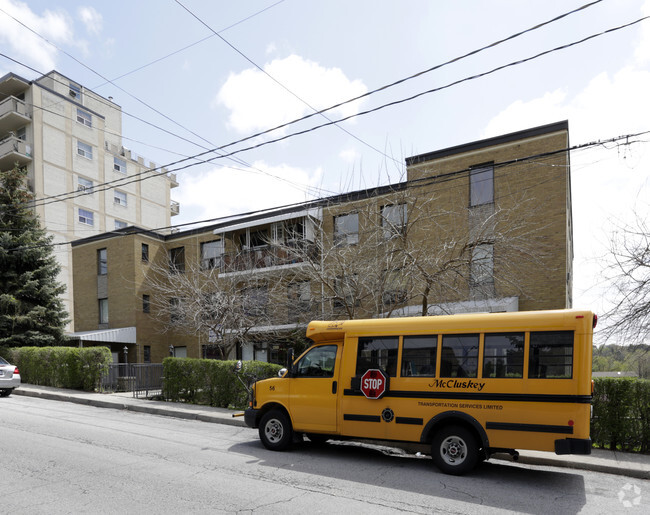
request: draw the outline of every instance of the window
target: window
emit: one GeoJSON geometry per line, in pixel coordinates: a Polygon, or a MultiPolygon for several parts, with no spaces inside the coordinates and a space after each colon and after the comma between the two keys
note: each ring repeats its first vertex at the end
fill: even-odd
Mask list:
{"type": "Polygon", "coordinates": [[[257,287],[252,287],[242,290],[242,306],[245,314],[252,317],[260,317],[266,315],[268,304],[268,290],[266,286],[259,286],[257,287]]]}
{"type": "Polygon", "coordinates": [[[184,247],[178,247],[170,249],[169,254],[169,264],[171,273],[185,273],[185,258],[184,247]]]}
{"type": "Polygon", "coordinates": [[[144,243],[142,243],[141,248],[141,259],[144,263],[149,261],[149,245],[144,243]]]}
{"type": "Polygon", "coordinates": [[[382,300],[385,306],[392,306],[404,303],[408,300],[408,278],[403,270],[399,269],[385,272],[385,278],[383,286],[384,290],[382,294],[382,300]]]}
{"type": "Polygon", "coordinates": [[[116,230],[121,229],[127,227],[127,222],[115,219],[117,220],[113,221],[115,222],[115,228],[116,230]]]}
{"type": "Polygon", "coordinates": [[[107,275],[107,248],[97,249],[97,275],[107,275]]]}
{"type": "Polygon", "coordinates": [[[88,127],[92,127],[92,118],[91,114],[79,108],[77,108],[77,122],[82,124],[88,127]]]}
{"type": "Polygon", "coordinates": [[[391,377],[395,377],[397,369],[398,341],[398,337],[359,337],[357,357],[356,375],[359,376],[369,369],[377,368],[382,370],[391,377]]]}
{"type": "Polygon", "coordinates": [[[401,376],[418,376],[431,377],[435,376],[436,366],[437,342],[438,338],[435,334],[431,336],[404,336],[403,341],[401,376]]]}
{"type": "Polygon", "coordinates": [[[507,333],[505,334],[486,334],[484,338],[484,350],[483,373],[483,378],[523,378],[524,346],[524,333],[507,333]]]}
{"type": "Polygon", "coordinates": [[[489,165],[470,169],[470,206],[477,206],[494,202],[494,172],[493,165],[489,165]]]}
{"type": "Polygon", "coordinates": [[[92,194],[93,192],[93,181],[91,180],[86,179],[82,177],[78,177],[77,179],[78,183],[78,191],[84,191],[88,194],[92,194]]]}
{"type": "Polygon", "coordinates": [[[335,289],[333,303],[335,308],[340,307],[349,307],[354,305],[357,306],[361,303],[358,297],[358,278],[357,274],[352,274],[335,278],[334,287],[335,289]]]}
{"type": "Polygon", "coordinates": [[[530,344],[529,367],[528,378],[539,378],[568,379],[572,378],[573,347],[574,335],[573,331],[556,331],[554,332],[531,332],[530,337],[530,344]]]}
{"type": "Polygon", "coordinates": [[[224,250],[222,239],[201,243],[201,269],[216,269],[221,267],[224,250]]]}
{"type": "Polygon", "coordinates": [[[150,296],[146,294],[142,294],[142,312],[145,313],[150,313],[150,296]]]}
{"type": "Polygon", "coordinates": [[[108,324],[108,298],[98,299],[99,317],[99,324],[108,324]]]}
{"type": "Polygon", "coordinates": [[[92,146],[84,143],[80,141],[77,141],[77,153],[81,156],[92,160],[93,156],[92,151],[92,146]]]}
{"type": "Polygon", "coordinates": [[[73,83],[69,83],[69,95],[74,99],[79,102],[81,102],[82,98],[81,90],[80,86],[77,85],[73,83]]]}
{"type": "Polygon", "coordinates": [[[114,157],[114,171],[125,174],[127,173],[127,165],[126,161],[116,157],[114,157]]]}
{"type": "Polygon", "coordinates": [[[89,211],[79,208],[78,213],[78,218],[79,222],[88,225],[93,226],[94,222],[93,218],[94,216],[93,212],[89,211]]]}
{"type": "Polygon", "coordinates": [[[114,202],[116,205],[120,205],[126,207],[127,205],[127,194],[124,192],[118,190],[114,190],[114,202]]]}
{"type": "Polygon", "coordinates": [[[304,355],[296,365],[294,371],[294,377],[320,377],[329,378],[333,377],[336,360],[337,345],[325,345],[311,349],[308,353],[304,355]]]}
{"type": "Polygon", "coordinates": [[[22,127],[15,131],[15,133],[17,138],[23,141],[26,141],[26,127],[22,127]]]}
{"type": "Polygon", "coordinates": [[[146,363],[151,363],[151,346],[147,345],[145,345],[143,351],[144,352],[143,361],[146,363]]]}
{"type": "Polygon", "coordinates": [[[358,213],[352,213],[334,217],[334,244],[357,244],[359,240],[358,229],[359,231],[358,218],[358,213]]]}
{"type": "Polygon", "coordinates": [[[482,244],[475,246],[472,250],[472,254],[470,266],[470,281],[472,285],[477,285],[492,284],[494,281],[493,275],[494,269],[494,246],[491,244],[482,244]]]}
{"type": "Polygon", "coordinates": [[[479,340],[479,335],[443,335],[442,340],[442,348],[440,374],[441,377],[477,377],[479,340]]]}
{"type": "Polygon", "coordinates": [[[384,206],[381,211],[381,219],[384,236],[385,239],[390,239],[396,236],[404,234],[406,230],[407,218],[407,208],[406,204],[399,204],[384,206]]]}
{"type": "Polygon", "coordinates": [[[309,281],[291,282],[287,288],[287,301],[288,323],[296,323],[300,321],[302,314],[310,312],[311,306],[311,287],[309,281]]]}
{"type": "Polygon", "coordinates": [[[179,298],[173,297],[169,299],[170,313],[170,321],[173,325],[173,323],[177,323],[183,320],[183,316],[181,306],[181,299],[179,298]]]}

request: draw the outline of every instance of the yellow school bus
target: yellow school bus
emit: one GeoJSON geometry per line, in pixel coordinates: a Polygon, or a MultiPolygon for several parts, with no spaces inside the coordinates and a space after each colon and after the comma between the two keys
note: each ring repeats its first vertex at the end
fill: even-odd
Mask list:
{"type": "Polygon", "coordinates": [[[255,382],[244,418],[250,427],[259,428],[260,441],[270,450],[284,450],[301,434],[316,442],[332,439],[356,439],[388,441],[399,447],[408,444],[425,444],[438,468],[448,474],[464,474],[496,452],[508,452],[517,457],[516,449],[550,451],[559,454],[589,454],[591,450],[590,430],[592,338],[597,317],[590,311],[558,310],[554,311],[521,312],[339,321],[315,321],[308,324],[307,335],[315,343],[278,377],[255,382]]]}

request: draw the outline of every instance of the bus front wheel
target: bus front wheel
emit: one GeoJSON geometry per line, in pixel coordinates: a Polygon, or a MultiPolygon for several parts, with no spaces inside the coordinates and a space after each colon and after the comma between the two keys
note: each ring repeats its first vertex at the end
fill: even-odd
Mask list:
{"type": "Polygon", "coordinates": [[[436,465],[443,473],[455,475],[462,475],[472,470],[477,465],[479,454],[479,450],[478,445],[474,436],[469,430],[461,426],[452,425],[444,427],[438,431],[433,439],[431,453],[433,460],[436,465]]]}
{"type": "Polygon", "coordinates": [[[291,444],[293,437],[293,432],[290,420],[286,414],[280,410],[275,409],[264,414],[261,420],[259,428],[259,435],[263,444],[267,449],[277,451],[285,450],[291,444]]]}

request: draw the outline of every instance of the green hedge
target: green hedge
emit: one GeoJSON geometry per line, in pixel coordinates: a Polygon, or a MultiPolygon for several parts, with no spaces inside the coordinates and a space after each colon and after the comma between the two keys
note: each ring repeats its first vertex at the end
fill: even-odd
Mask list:
{"type": "Polygon", "coordinates": [[[591,428],[591,437],[595,446],[616,450],[646,453],[650,452],[650,381],[636,378],[595,378],[594,382],[593,413],[591,428]]]}
{"type": "Polygon", "coordinates": [[[112,362],[112,354],[107,347],[76,348],[72,347],[23,347],[8,350],[7,360],[19,368],[22,382],[31,384],[92,391],[99,386],[102,373],[108,369],[108,365],[112,362]]]}
{"type": "MultiPolygon", "coordinates": [[[[176,358],[166,358],[163,362],[163,370],[164,378],[163,395],[166,400],[208,405],[217,407],[241,409],[246,408],[247,398],[247,391],[238,379],[234,370],[237,361],[222,361],[206,359],[176,358]]],[[[282,367],[278,365],[264,362],[252,361],[244,361],[240,376],[246,384],[251,385],[254,380],[277,376],[278,372],[282,367]]]]}

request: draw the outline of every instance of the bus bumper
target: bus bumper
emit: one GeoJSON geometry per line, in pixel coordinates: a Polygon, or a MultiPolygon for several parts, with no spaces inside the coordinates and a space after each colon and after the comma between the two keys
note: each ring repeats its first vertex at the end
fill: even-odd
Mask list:
{"type": "Polygon", "coordinates": [[[254,428],[258,427],[257,421],[259,420],[258,415],[259,410],[248,407],[244,413],[244,420],[247,426],[254,428]]]}
{"type": "Polygon", "coordinates": [[[567,438],[565,439],[559,439],[555,440],[555,453],[558,455],[574,454],[581,455],[587,455],[591,454],[592,442],[590,438],[586,439],[581,439],[567,438]]]}

